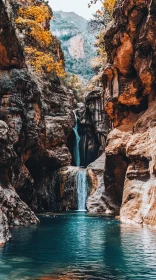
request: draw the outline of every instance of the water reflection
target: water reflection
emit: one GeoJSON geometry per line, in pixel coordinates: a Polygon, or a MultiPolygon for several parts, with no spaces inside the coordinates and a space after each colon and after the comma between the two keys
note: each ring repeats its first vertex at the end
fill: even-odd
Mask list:
{"type": "Polygon", "coordinates": [[[149,279],[156,279],[156,229],[152,229],[147,227],[143,227],[129,226],[121,225],[121,246],[126,264],[130,268],[131,274],[131,278],[135,280],[136,274],[138,280],[149,279]],[[132,256],[131,258],[129,257],[132,256]]]}
{"type": "Polygon", "coordinates": [[[112,223],[112,225],[108,227],[106,227],[105,232],[105,248],[104,253],[105,251],[105,257],[104,262],[106,265],[108,271],[112,273],[110,274],[114,277],[111,279],[117,279],[121,280],[124,279],[128,279],[125,272],[127,269],[123,254],[121,246],[120,229],[120,225],[115,223],[112,223]]]}
{"type": "Polygon", "coordinates": [[[0,247],[0,280],[25,280],[44,279],[45,275],[49,279],[75,279],[73,280],[81,279],[86,280],[90,279],[94,280],[98,279],[103,280],[133,280],[156,279],[156,230],[145,228],[141,228],[130,226],[120,225],[119,222],[110,218],[88,216],[87,214],[77,212],[46,217],[42,217],[40,225],[30,227],[13,229],[13,240],[1,249],[0,247]]]}

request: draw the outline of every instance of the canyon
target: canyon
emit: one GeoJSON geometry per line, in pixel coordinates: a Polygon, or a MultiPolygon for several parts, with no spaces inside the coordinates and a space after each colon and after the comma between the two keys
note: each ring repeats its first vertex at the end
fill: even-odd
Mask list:
{"type": "MultiPolygon", "coordinates": [[[[19,28],[16,22],[18,7],[25,8],[34,5],[41,5],[36,1],[19,1],[0,0],[0,156],[0,243],[4,243],[10,239],[9,227],[39,223],[38,219],[34,213],[45,211],[72,210],[78,209],[77,187],[76,182],[80,172],[86,172],[86,179],[78,178],[82,182],[87,180],[87,210],[92,213],[102,213],[120,216],[121,222],[126,223],[156,226],[156,122],[156,102],[155,98],[156,82],[156,0],[118,0],[114,10],[112,21],[107,28],[104,37],[107,56],[107,63],[103,70],[101,86],[96,88],[87,95],[85,104],[79,103],[75,106],[73,92],[62,85],[57,74],[42,73],[35,71],[30,65],[24,48],[27,43],[27,30],[19,28]],[[80,162],[78,167],[74,158],[75,140],[74,130],[76,123],[79,136],[80,162]],[[74,115],[73,110],[76,109],[77,121],[74,115]]],[[[57,41],[55,56],[63,57],[63,55],[59,41],[57,41]]],[[[50,30],[50,17],[43,25],[45,30],[50,30]]]]}

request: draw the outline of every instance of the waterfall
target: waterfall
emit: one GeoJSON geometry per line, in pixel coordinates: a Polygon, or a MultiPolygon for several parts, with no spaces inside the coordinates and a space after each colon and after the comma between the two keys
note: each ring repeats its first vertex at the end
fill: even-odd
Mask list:
{"type": "Polygon", "coordinates": [[[86,210],[86,206],[87,190],[87,174],[85,169],[82,169],[78,171],[76,180],[77,180],[76,184],[77,184],[78,203],[78,210],[80,211],[84,211],[86,210]]]}
{"type": "MultiPolygon", "coordinates": [[[[78,210],[81,211],[85,211],[86,209],[87,190],[87,173],[85,169],[80,169],[77,171],[76,178],[76,183],[78,199],[78,210]]],[[[74,113],[76,124],[73,130],[75,134],[74,152],[74,155],[76,166],[80,167],[80,148],[79,150],[80,137],[78,133],[78,125],[76,112],[74,110],[74,113]]]]}
{"type": "Polygon", "coordinates": [[[76,139],[74,147],[74,155],[76,166],[80,166],[80,155],[79,146],[80,138],[78,133],[78,129],[77,116],[75,110],[74,113],[76,124],[74,128],[73,129],[73,130],[75,134],[75,139],[76,139]]]}

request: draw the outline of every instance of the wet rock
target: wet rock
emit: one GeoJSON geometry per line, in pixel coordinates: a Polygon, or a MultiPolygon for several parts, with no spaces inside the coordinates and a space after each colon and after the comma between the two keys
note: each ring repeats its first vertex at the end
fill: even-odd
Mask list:
{"type": "Polygon", "coordinates": [[[111,191],[111,195],[106,187],[104,181],[105,164],[106,158],[105,153],[103,153],[96,161],[90,164],[87,168],[89,184],[90,184],[91,191],[87,200],[87,208],[89,212],[94,213],[101,213],[105,212],[107,214],[113,214],[113,215],[119,212],[119,206],[113,201],[112,197],[112,193],[111,191]]]}
{"type": "Polygon", "coordinates": [[[8,221],[6,216],[4,212],[0,209],[0,245],[2,245],[8,241],[11,237],[8,225],[8,221]]]}
{"type": "Polygon", "coordinates": [[[85,187],[85,191],[84,194],[85,195],[81,197],[85,205],[85,197],[84,196],[90,193],[90,187],[91,187],[88,183],[88,179],[87,170],[79,167],[75,167],[69,166],[57,170],[53,173],[52,178],[52,184],[53,184],[56,191],[57,210],[61,210],[65,211],[72,210],[78,210],[78,189],[78,184],[82,184],[79,187],[83,189],[83,191],[85,187]]]}
{"type": "Polygon", "coordinates": [[[61,210],[66,210],[64,211],[73,210],[77,210],[78,208],[78,201],[77,186],[77,182],[76,180],[79,169],[78,167],[74,167],[70,166],[68,167],[62,168],[55,172],[54,177],[55,182],[55,187],[58,191],[57,192],[57,199],[60,211],[61,210]]]}
{"type": "Polygon", "coordinates": [[[77,111],[78,118],[79,124],[80,146],[81,167],[82,166],[86,166],[85,167],[96,159],[101,155],[105,148],[107,135],[110,127],[110,122],[108,118],[108,116],[105,110],[104,111],[103,100],[102,88],[95,88],[93,91],[88,94],[86,98],[85,107],[79,104],[77,111]]]}
{"type": "Polygon", "coordinates": [[[66,272],[62,273],[55,275],[56,274],[52,275],[44,276],[37,279],[38,280],[70,280],[68,279],[77,280],[82,279],[84,278],[81,278],[85,276],[80,276],[79,273],[71,273],[66,272]]]}

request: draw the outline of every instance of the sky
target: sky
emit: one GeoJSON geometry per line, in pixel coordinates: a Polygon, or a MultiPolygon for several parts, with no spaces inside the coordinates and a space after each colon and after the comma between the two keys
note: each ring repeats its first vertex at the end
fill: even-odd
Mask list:
{"type": "Polygon", "coordinates": [[[95,13],[95,11],[101,7],[101,5],[99,1],[97,4],[92,5],[92,7],[90,8],[88,8],[88,3],[91,1],[87,0],[49,0],[49,3],[53,10],[56,11],[61,10],[67,12],[71,12],[71,11],[76,13],[81,16],[87,19],[90,19],[93,13],[95,13]]]}

